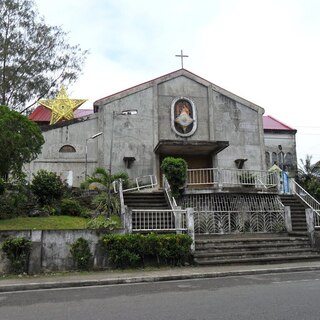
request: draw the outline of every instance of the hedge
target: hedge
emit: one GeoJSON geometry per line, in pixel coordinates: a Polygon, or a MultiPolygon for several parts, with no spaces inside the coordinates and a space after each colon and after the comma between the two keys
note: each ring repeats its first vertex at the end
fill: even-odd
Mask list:
{"type": "Polygon", "coordinates": [[[160,235],[153,233],[144,235],[140,234],[119,234],[105,235],[102,239],[102,245],[105,250],[110,262],[117,268],[124,268],[145,266],[147,261],[155,262],[159,265],[182,265],[190,256],[190,247],[192,243],[192,240],[190,236],[183,234],[174,234],[160,235]]]}

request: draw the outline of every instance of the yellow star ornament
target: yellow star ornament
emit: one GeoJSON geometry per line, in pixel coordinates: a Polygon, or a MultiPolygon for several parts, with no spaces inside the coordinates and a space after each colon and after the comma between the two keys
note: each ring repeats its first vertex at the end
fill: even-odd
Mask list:
{"type": "Polygon", "coordinates": [[[68,97],[64,86],[61,86],[60,91],[55,99],[51,100],[39,100],[38,102],[45,107],[52,111],[51,115],[50,124],[54,124],[62,120],[70,120],[74,118],[74,111],[82,105],[87,99],[71,99],[68,97]]]}

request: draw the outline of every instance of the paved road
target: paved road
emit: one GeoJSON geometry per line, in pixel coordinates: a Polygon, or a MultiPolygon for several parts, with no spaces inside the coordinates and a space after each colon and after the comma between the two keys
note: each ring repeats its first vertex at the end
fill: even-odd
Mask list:
{"type": "Polygon", "coordinates": [[[125,285],[64,289],[4,293],[0,294],[0,320],[7,320],[45,320],[49,319],[78,320],[96,320],[100,319],[125,320],[137,319],[142,320],[160,319],[189,320],[218,319],[229,320],[258,320],[262,319],[301,320],[320,320],[320,271],[307,272],[231,277],[222,278],[125,285]]]}

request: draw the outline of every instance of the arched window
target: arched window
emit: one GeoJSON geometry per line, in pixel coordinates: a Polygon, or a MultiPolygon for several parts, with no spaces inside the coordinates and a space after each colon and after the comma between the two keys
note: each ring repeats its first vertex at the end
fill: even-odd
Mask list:
{"type": "Polygon", "coordinates": [[[291,153],[289,151],[287,154],[286,152],[285,159],[285,165],[290,166],[294,165],[293,164],[293,157],[291,153]]]}
{"type": "Polygon", "coordinates": [[[69,145],[65,145],[61,147],[59,151],[59,152],[64,153],[69,153],[76,152],[76,150],[73,146],[69,145]]]}
{"type": "Polygon", "coordinates": [[[270,166],[270,153],[269,152],[265,152],[265,156],[266,166],[268,169],[270,166]]]}
{"type": "Polygon", "coordinates": [[[272,165],[274,164],[278,164],[277,163],[278,158],[277,160],[277,154],[274,152],[272,152],[272,165]]]}

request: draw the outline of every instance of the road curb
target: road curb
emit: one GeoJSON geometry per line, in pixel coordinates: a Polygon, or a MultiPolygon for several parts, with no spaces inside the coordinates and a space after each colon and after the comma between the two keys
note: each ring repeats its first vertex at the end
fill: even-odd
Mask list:
{"type": "Polygon", "coordinates": [[[320,270],[320,266],[305,266],[303,267],[270,268],[264,269],[257,269],[234,271],[217,272],[197,273],[174,275],[145,276],[121,278],[85,280],[64,281],[56,282],[58,281],[42,282],[19,283],[4,285],[0,285],[0,293],[8,292],[23,291],[46,289],[72,288],[81,287],[98,286],[115,285],[141,283],[172,281],[183,280],[216,278],[247,275],[264,274],[281,273],[292,272],[313,271],[320,270]]]}

